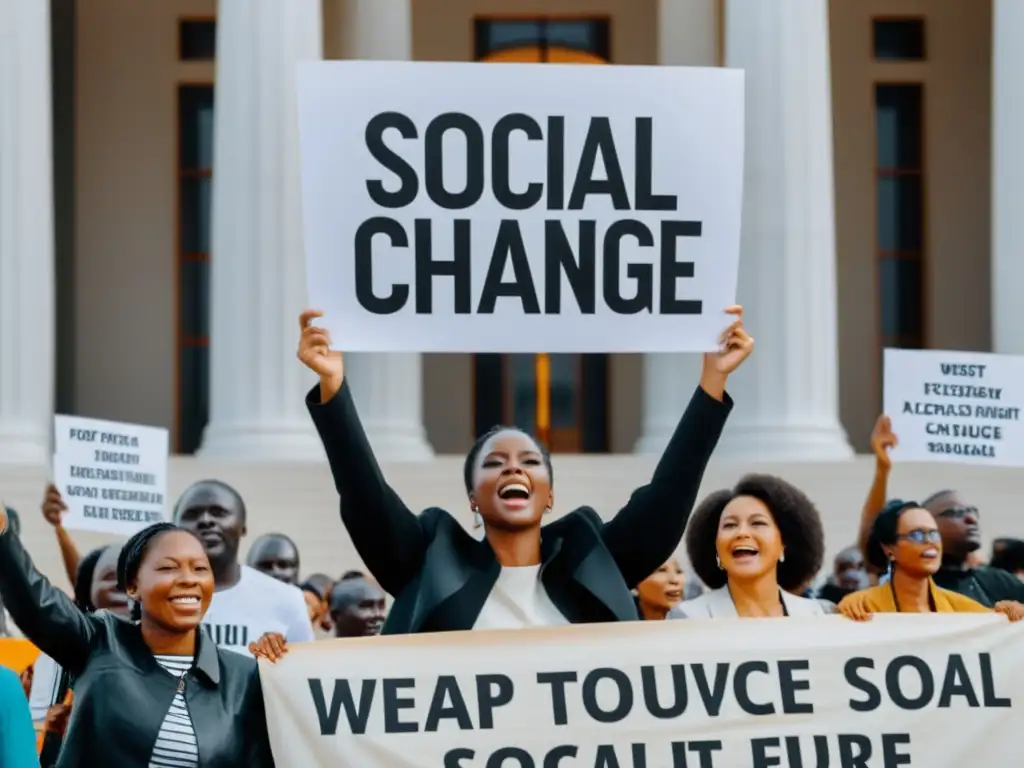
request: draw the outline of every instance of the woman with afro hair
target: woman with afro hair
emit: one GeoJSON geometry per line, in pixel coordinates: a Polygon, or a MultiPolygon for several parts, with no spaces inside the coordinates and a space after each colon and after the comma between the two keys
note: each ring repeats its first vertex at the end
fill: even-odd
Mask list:
{"type": "Polygon", "coordinates": [[[694,570],[710,591],[696,599],[679,604],[670,613],[669,618],[751,618],[822,615],[827,612],[820,602],[792,594],[811,579],[821,567],[824,554],[824,532],[819,513],[809,498],[799,489],[779,477],[753,474],[742,478],[734,488],[711,493],[694,511],[685,534],[687,552],[694,570]]]}

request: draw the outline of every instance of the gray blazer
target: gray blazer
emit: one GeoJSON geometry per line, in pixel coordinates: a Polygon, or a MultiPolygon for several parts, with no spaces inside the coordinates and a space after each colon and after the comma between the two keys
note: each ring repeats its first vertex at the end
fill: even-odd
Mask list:
{"type": "MultiPolygon", "coordinates": [[[[667,619],[735,618],[739,617],[727,586],[706,593],[695,599],[679,603],[668,612],[667,619]]],[[[828,602],[801,597],[779,590],[788,617],[818,616],[835,612],[835,606],[828,602]],[[827,603],[833,609],[828,611],[823,603],[827,603]]]]}

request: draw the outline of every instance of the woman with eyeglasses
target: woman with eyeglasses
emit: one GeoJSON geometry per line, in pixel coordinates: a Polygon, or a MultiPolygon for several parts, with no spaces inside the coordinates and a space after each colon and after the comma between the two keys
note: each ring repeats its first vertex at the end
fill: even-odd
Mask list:
{"type": "MultiPolygon", "coordinates": [[[[847,595],[838,605],[840,613],[856,620],[865,620],[875,613],[989,612],[993,610],[966,596],[937,587],[932,578],[942,565],[942,536],[932,514],[918,503],[896,500],[889,502],[874,521],[869,535],[865,554],[872,565],[880,570],[888,569],[889,579],[886,583],[847,595]]],[[[1010,600],[995,603],[994,610],[1007,616],[1012,622],[1024,618],[1024,605],[1010,600]]]]}

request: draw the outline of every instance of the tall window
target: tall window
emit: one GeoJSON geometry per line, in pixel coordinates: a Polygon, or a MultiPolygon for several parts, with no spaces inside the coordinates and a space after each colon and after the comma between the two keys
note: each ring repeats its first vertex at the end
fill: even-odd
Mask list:
{"type": "MultiPolygon", "coordinates": [[[[609,448],[608,411],[608,357],[602,354],[501,355],[497,354],[478,354],[474,361],[475,387],[475,428],[477,436],[498,423],[514,424],[538,433],[546,440],[551,450],[559,452],[607,452],[609,448]],[[539,414],[549,423],[537,424],[539,414]],[[538,402],[546,403],[546,408],[538,408],[538,402]]],[[[475,24],[475,54],[478,61],[541,63],[607,63],[611,57],[608,19],[519,18],[515,19],[478,19],[475,24]]]]}
{"type": "MultiPolygon", "coordinates": [[[[876,126],[876,197],[877,205],[876,246],[878,261],[880,320],[883,347],[920,348],[925,345],[925,213],[924,88],[922,83],[876,83],[875,92],[876,126]]],[[[924,25],[921,19],[875,21],[874,34],[875,57],[887,61],[920,61],[924,54],[924,25]]]]}
{"type": "Polygon", "coordinates": [[[177,451],[181,453],[193,453],[198,447],[208,418],[209,396],[210,264],[214,89],[212,85],[179,85],[178,102],[179,158],[178,163],[178,389],[177,451]]]}

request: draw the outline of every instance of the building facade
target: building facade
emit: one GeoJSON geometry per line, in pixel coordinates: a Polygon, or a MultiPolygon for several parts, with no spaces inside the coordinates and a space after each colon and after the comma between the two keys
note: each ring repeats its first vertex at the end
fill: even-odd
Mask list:
{"type": "MultiPolygon", "coordinates": [[[[514,61],[733,66],[747,69],[747,160],[740,293],[759,350],[734,383],[737,410],[719,451],[723,456],[780,461],[840,459],[865,448],[881,403],[881,349],[889,345],[1024,353],[1024,317],[1014,292],[1024,284],[1024,212],[1022,206],[1024,111],[1024,3],[1013,0],[370,0],[55,0],[50,3],[0,0],[0,381],[0,465],[47,461],[53,411],[168,427],[177,451],[209,459],[315,459],[321,452],[302,401],[311,379],[295,360],[296,318],[305,301],[293,73],[296,61],[325,57],[449,61],[514,61]]],[[[405,461],[464,451],[473,436],[500,421],[532,426],[537,399],[537,361],[529,355],[352,355],[346,365],[369,432],[382,457],[405,461]]],[[[700,360],[684,355],[554,355],[549,359],[552,449],[568,453],[654,452],[663,445],[696,381],[700,360]]]]}

